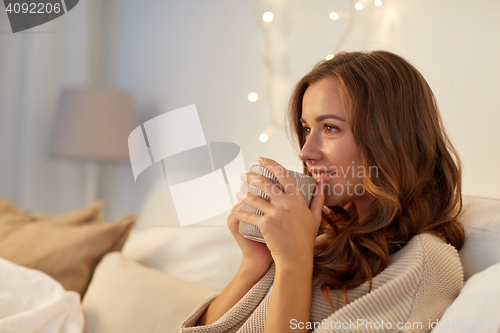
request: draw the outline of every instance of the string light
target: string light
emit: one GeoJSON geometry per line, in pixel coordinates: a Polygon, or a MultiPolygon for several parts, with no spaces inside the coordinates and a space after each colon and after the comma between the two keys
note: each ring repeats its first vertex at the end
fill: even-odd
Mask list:
{"type": "Polygon", "coordinates": [[[382,6],[382,0],[375,0],[374,4],[379,7],[382,6]]]}
{"type": "Polygon", "coordinates": [[[264,23],[265,22],[271,22],[273,19],[273,13],[269,11],[268,11],[264,13],[262,18],[263,18],[264,23]]]}
{"type": "Polygon", "coordinates": [[[274,132],[276,131],[277,127],[274,125],[270,125],[260,134],[259,139],[262,142],[267,142],[274,132]]]}
{"type": "Polygon", "coordinates": [[[250,102],[254,102],[258,100],[258,96],[259,97],[257,93],[253,92],[248,94],[248,99],[250,102]]]}
{"type": "MultiPolygon", "coordinates": [[[[273,113],[274,106],[272,102],[273,92],[273,84],[274,72],[271,59],[271,51],[273,44],[270,35],[270,30],[273,25],[263,24],[261,26],[264,32],[265,48],[263,52],[263,61],[266,71],[265,88],[265,92],[262,96],[254,92],[249,93],[247,97],[250,102],[255,102],[260,99],[266,101],[269,105],[270,111],[271,125],[259,135],[259,140],[264,143],[268,141],[277,127],[275,124],[273,113]]],[[[347,27],[333,49],[334,53],[339,51],[339,49],[343,44],[353,29],[353,19],[355,11],[361,11],[364,7],[363,3],[367,0],[360,0],[354,3],[354,8],[350,6],[350,14],[342,14],[342,19],[346,18],[348,19],[348,23],[347,27]]],[[[273,13],[269,11],[264,12],[261,17],[260,16],[263,8],[255,8],[255,18],[260,21],[261,18],[263,22],[269,23],[273,21],[274,17],[273,13]]],[[[330,12],[329,17],[330,19],[335,21],[340,19],[340,16],[338,12],[330,12]]],[[[382,6],[382,0],[374,0],[373,4],[378,7],[382,6]]],[[[327,61],[334,58],[334,54],[329,54],[324,57],[327,61]]]]}
{"type": "Polygon", "coordinates": [[[273,50],[274,42],[272,36],[272,31],[273,25],[268,23],[273,21],[274,17],[273,12],[260,9],[260,4],[265,5],[262,1],[251,1],[256,5],[254,6],[256,17],[261,23],[260,25],[263,33],[264,41],[264,48],[261,53],[265,72],[263,85],[264,91],[258,93],[258,99],[264,101],[268,105],[269,124],[270,126],[259,135],[259,139],[262,143],[268,141],[271,137],[274,130],[270,131],[270,127],[274,128],[277,122],[275,119],[275,113],[274,96],[275,92],[273,87],[276,75],[273,64],[273,50]]]}
{"type": "Polygon", "coordinates": [[[332,20],[338,20],[339,18],[339,14],[335,12],[331,12],[333,13],[330,13],[329,18],[332,20]]]}

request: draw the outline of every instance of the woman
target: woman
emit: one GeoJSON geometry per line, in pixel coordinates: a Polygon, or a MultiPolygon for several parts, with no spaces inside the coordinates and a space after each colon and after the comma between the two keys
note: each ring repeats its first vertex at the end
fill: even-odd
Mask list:
{"type": "Polygon", "coordinates": [[[228,218],[228,225],[243,253],[243,262],[234,279],[219,295],[203,302],[182,325],[182,332],[303,332],[364,331],[429,331],[463,287],[463,272],[457,251],[464,244],[464,230],[458,219],[462,212],[460,161],[444,130],[433,93],[421,74],[403,58],[387,51],[339,53],[333,59],[321,62],[295,86],[290,102],[289,117],[291,128],[297,137],[305,174],[312,175],[317,179],[317,188],[309,209],[288,173],[275,160],[260,158],[259,163],[273,173],[286,190],[287,195],[276,190],[268,179],[255,173],[244,174],[244,181],[260,188],[271,198],[271,203],[249,193],[238,193],[239,201],[228,218]],[[259,227],[266,241],[264,245],[244,238],[238,233],[239,220],[259,227]],[[240,211],[243,201],[265,213],[261,215],[240,211]]]}

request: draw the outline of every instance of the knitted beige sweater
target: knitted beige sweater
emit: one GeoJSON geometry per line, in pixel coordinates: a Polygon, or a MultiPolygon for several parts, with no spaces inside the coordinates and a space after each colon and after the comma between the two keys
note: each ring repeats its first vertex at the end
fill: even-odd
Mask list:
{"type": "MultiPolygon", "coordinates": [[[[435,236],[428,234],[421,234],[414,237],[400,250],[392,255],[388,267],[373,279],[372,291],[368,294],[368,282],[348,291],[349,305],[345,304],[341,291],[336,290],[329,293],[337,310],[332,314],[328,304],[320,293],[321,282],[316,278],[313,279],[313,290],[310,323],[290,322],[290,328],[309,328],[316,333],[325,332],[427,332],[431,330],[429,324],[439,319],[454,300],[463,286],[463,269],[456,249],[435,236]]],[[[205,326],[193,326],[217,295],[212,296],[197,307],[181,325],[181,332],[186,333],[196,332],[205,333],[238,332],[259,333],[264,331],[266,315],[271,294],[265,296],[274,278],[275,269],[274,262],[261,279],[246,293],[244,297],[216,322],[205,326]]],[[[322,241],[319,236],[316,241],[322,241]]]]}

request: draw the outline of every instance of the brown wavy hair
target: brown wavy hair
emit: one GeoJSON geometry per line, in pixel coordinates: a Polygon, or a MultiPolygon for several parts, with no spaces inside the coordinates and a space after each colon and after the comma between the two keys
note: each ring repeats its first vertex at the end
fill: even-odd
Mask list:
{"type": "MultiPolygon", "coordinates": [[[[311,84],[326,78],[334,78],[338,80],[341,97],[354,138],[366,170],[376,165],[379,177],[364,177],[363,182],[366,192],[375,198],[362,217],[358,216],[356,208],[351,201],[340,206],[324,207],[318,235],[327,233],[327,243],[314,249],[314,275],[322,281],[321,292],[334,313],[334,306],[328,295],[330,290],[338,289],[343,292],[344,300],[348,304],[347,290],[358,286],[367,281],[371,290],[372,278],[388,266],[389,256],[403,247],[413,236],[426,232],[440,237],[458,250],[463,246],[465,238],[463,226],[458,220],[462,214],[461,171],[461,162],[444,128],[434,95],[426,81],[416,68],[402,57],[387,51],[343,52],[335,55],[333,59],[319,62],[294,88],[289,102],[288,121],[290,129],[298,140],[300,150],[304,146],[305,140],[301,123],[303,95],[311,84]]],[[[307,166],[303,163],[304,173],[310,175],[307,166]]]]}

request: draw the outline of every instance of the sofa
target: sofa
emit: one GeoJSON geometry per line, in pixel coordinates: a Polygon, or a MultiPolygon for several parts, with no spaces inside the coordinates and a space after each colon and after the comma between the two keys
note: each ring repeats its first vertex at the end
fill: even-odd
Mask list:
{"type": "MultiPolygon", "coordinates": [[[[162,211],[163,193],[154,191],[146,198],[139,216],[147,217],[149,221],[144,221],[133,231],[121,253],[115,252],[106,255],[97,267],[82,304],[85,317],[86,333],[105,332],[178,332],[180,323],[194,307],[212,294],[220,292],[230,281],[237,271],[242,259],[239,249],[225,225],[227,214],[219,216],[221,226],[190,227],[160,226],[169,213],[162,211]]],[[[466,211],[462,218],[466,231],[466,243],[459,253],[464,269],[465,286],[460,295],[441,319],[451,319],[448,326],[452,332],[461,331],[461,319],[476,319],[473,326],[482,327],[481,331],[500,332],[492,322],[487,329],[484,320],[500,320],[500,200],[468,196],[464,196],[464,207],[466,211]]],[[[436,332],[446,331],[444,324],[434,328],[436,332]]],[[[471,327],[469,320],[464,331],[471,327]]]]}
{"type": "MultiPolygon", "coordinates": [[[[227,213],[215,217],[206,223],[181,228],[175,223],[167,191],[152,189],[144,201],[136,223],[133,215],[100,225],[102,202],[63,216],[27,216],[12,208],[9,223],[5,222],[0,214],[0,228],[5,231],[0,237],[0,257],[8,250],[14,262],[19,259],[18,250],[12,251],[12,242],[6,246],[10,231],[5,232],[6,225],[31,229],[29,244],[37,243],[36,237],[43,239],[38,251],[28,250],[29,254],[46,253],[43,257],[18,265],[0,258],[0,328],[2,332],[55,332],[118,333],[179,332],[180,323],[199,303],[222,290],[231,281],[242,261],[240,250],[226,226],[227,213]],[[47,250],[46,237],[57,243],[59,253],[56,261],[54,253],[47,250]],[[61,266],[73,265],[69,273],[61,271],[61,266]],[[79,238],[83,233],[89,235],[84,243],[79,238]],[[82,262],[90,263],[84,271],[80,266],[82,262]],[[65,253],[69,264],[62,265],[65,253]]],[[[468,332],[472,329],[479,329],[483,332],[500,332],[500,199],[464,196],[465,213],[461,219],[466,231],[466,243],[459,253],[464,269],[465,287],[434,328],[433,332],[468,332]]],[[[27,232],[21,231],[24,238],[27,232]]]]}

